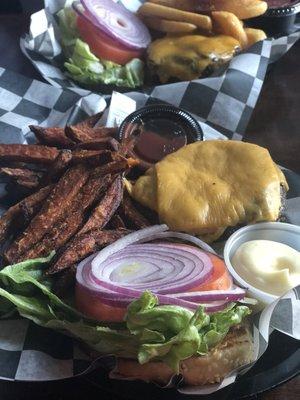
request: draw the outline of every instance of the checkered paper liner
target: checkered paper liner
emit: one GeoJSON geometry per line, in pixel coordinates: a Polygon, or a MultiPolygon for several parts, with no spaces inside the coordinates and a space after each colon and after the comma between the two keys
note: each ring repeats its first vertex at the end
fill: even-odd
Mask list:
{"type": "MultiPolygon", "coordinates": [[[[287,36],[281,37],[275,40],[267,39],[256,44],[246,51],[235,57],[229,65],[218,70],[211,76],[207,78],[143,88],[138,92],[132,94],[140,99],[141,104],[151,102],[152,98],[158,99],[183,108],[194,114],[201,120],[225,135],[229,138],[242,139],[260,93],[266,73],[268,65],[285,54],[300,37],[300,29],[287,36]]],[[[41,74],[46,81],[58,88],[68,88],[81,95],[86,92],[64,74],[64,58],[60,44],[56,13],[66,4],[66,0],[45,0],[45,8],[32,15],[29,33],[20,39],[21,49],[41,74]]],[[[143,1],[135,0],[120,0],[130,11],[136,11],[143,1]]],[[[103,93],[107,93],[107,87],[103,86],[103,93]]]]}
{"type": "MultiPolygon", "coordinates": [[[[107,104],[103,96],[83,90],[79,92],[68,89],[59,88],[21,75],[6,69],[0,67],[0,143],[25,143],[29,144],[33,142],[34,136],[29,130],[28,125],[55,126],[64,126],[81,120],[88,116],[102,111],[106,108],[107,104]]],[[[226,139],[226,137],[213,128],[197,118],[199,122],[206,139],[226,139]]],[[[161,103],[161,100],[153,98],[146,99],[144,95],[137,93],[131,93],[129,96],[135,100],[138,108],[146,104],[161,103]]]]}

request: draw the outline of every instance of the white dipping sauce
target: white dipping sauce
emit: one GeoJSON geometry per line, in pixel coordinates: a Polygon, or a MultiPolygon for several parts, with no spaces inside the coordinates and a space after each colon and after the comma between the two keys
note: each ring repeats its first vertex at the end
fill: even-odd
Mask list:
{"type": "Polygon", "coordinates": [[[300,284],[300,252],[287,245],[278,242],[266,240],[253,240],[244,243],[239,247],[232,258],[231,263],[233,267],[240,276],[243,279],[252,286],[273,295],[280,296],[290,289],[300,284]]]}

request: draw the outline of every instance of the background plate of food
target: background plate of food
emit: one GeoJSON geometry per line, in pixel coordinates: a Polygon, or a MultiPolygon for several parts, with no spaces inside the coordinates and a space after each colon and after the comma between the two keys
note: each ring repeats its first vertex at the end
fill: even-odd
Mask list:
{"type": "Polygon", "coordinates": [[[128,92],[140,99],[156,98],[188,110],[229,137],[242,137],[260,92],[268,65],[284,54],[299,37],[299,31],[283,32],[278,39],[267,38],[263,30],[251,27],[247,21],[266,12],[267,2],[260,1],[250,2],[242,0],[238,3],[229,1],[205,2],[205,7],[194,1],[183,2],[175,0],[166,1],[134,2],[126,1],[116,4],[112,1],[87,1],[77,2],[57,0],[45,2],[45,8],[32,15],[29,34],[21,39],[21,48],[46,80],[56,87],[67,88],[82,94],[92,91],[109,96],[115,87],[119,91],[128,92]]]}

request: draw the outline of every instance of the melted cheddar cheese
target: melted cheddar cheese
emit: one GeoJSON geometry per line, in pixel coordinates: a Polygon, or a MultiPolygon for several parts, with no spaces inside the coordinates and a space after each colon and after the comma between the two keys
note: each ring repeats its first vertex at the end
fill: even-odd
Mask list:
{"type": "Polygon", "coordinates": [[[206,68],[212,64],[229,61],[233,57],[240,45],[238,41],[232,37],[223,35],[211,37],[207,37],[199,35],[188,35],[178,37],[174,36],[156,40],[152,42],[148,49],[148,58],[149,64],[153,66],[161,81],[165,82],[172,78],[177,78],[181,80],[190,80],[198,78],[206,68]]]}
{"type": "Polygon", "coordinates": [[[281,199],[280,184],[289,189],[282,173],[272,160],[268,151],[260,146],[243,142],[233,141],[208,141],[190,144],[169,155],[159,162],[129,188],[132,196],[142,204],[154,210],[159,214],[160,220],[168,225],[170,229],[201,235],[206,235],[209,241],[217,239],[227,227],[245,223],[252,223],[258,221],[274,221],[278,219],[281,206],[281,199]]]}

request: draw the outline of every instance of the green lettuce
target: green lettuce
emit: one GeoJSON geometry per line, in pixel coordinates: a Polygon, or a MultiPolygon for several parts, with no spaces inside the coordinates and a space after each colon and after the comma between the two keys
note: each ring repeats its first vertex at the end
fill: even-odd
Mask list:
{"type": "Polygon", "coordinates": [[[142,86],[144,77],[144,63],[139,59],[135,58],[123,66],[106,60],[102,60],[96,57],[91,51],[88,44],[81,40],[76,25],[76,14],[70,7],[66,7],[59,11],[57,15],[58,16],[61,39],[62,46],[64,50],[67,60],[64,64],[69,76],[76,81],[86,85],[109,84],[132,88],[142,86]]]}
{"type": "Polygon", "coordinates": [[[58,12],[57,15],[59,23],[60,33],[60,37],[61,43],[64,49],[65,54],[69,57],[71,56],[76,39],[79,35],[76,25],[76,15],[74,11],[73,11],[71,7],[65,7],[58,12]]]}
{"type": "Polygon", "coordinates": [[[244,317],[250,313],[248,307],[232,304],[225,310],[210,315],[206,314],[202,306],[195,313],[179,306],[167,305],[159,305],[156,296],[147,291],[129,305],[125,319],[123,323],[105,324],[86,318],[71,305],[63,301],[54,294],[52,290],[54,278],[45,278],[43,271],[53,256],[51,253],[49,257],[26,261],[6,267],[0,271],[0,316],[5,317],[13,311],[41,326],[61,331],[82,341],[95,350],[102,354],[109,354],[136,359],[142,364],[152,360],[161,360],[165,362],[177,373],[180,361],[197,354],[206,354],[210,349],[221,341],[231,327],[240,323],[244,317]]]}
{"type": "Polygon", "coordinates": [[[179,372],[179,362],[196,354],[201,355],[205,354],[225,337],[231,327],[240,324],[243,318],[250,314],[249,308],[245,306],[238,306],[233,303],[223,311],[209,315],[205,313],[204,309],[201,305],[195,313],[178,306],[168,305],[158,306],[157,299],[151,292],[144,292],[139,299],[134,301],[129,305],[126,320],[127,327],[132,334],[139,337],[141,344],[138,353],[138,360],[142,364],[154,359],[164,360],[174,371],[179,372]]]}

